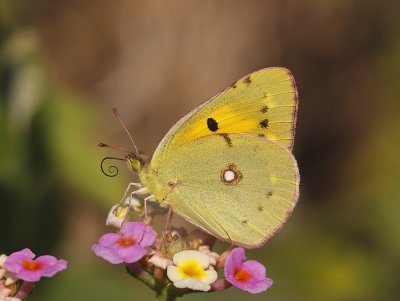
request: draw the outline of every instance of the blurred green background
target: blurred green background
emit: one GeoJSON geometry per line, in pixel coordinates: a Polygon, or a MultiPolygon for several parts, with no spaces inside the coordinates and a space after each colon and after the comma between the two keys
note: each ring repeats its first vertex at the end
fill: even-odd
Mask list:
{"type": "Polygon", "coordinates": [[[98,141],[130,148],[128,139],[111,113],[111,106],[116,105],[142,151],[151,154],[167,130],[185,113],[245,74],[267,66],[285,66],[291,70],[297,82],[300,100],[297,131],[294,153],[299,163],[302,178],[300,201],[293,215],[281,232],[261,249],[248,252],[248,257],[263,261],[275,283],[268,292],[258,295],[250,295],[232,288],[226,292],[186,295],[183,300],[325,300],[399,300],[400,296],[400,99],[400,1],[349,0],[247,1],[197,1],[187,0],[159,1],[0,0],[0,253],[9,253],[29,246],[36,254],[52,254],[69,260],[69,269],[53,278],[41,281],[31,300],[152,300],[153,292],[126,274],[123,266],[113,266],[92,255],[90,247],[106,229],[104,222],[108,210],[121,196],[132,175],[122,166],[119,177],[107,178],[100,172],[99,163],[103,157],[115,153],[96,147],[98,141]]]}

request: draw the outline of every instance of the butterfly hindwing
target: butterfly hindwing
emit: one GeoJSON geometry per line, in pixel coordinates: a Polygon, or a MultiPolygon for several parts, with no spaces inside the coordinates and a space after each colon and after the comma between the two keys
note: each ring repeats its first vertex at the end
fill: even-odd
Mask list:
{"type": "Polygon", "coordinates": [[[227,134],[223,135],[214,134],[194,139],[167,153],[163,160],[153,172],[152,183],[148,183],[149,188],[158,200],[172,205],[174,212],[216,236],[232,243],[250,248],[259,246],[275,233],[285,221],[297,201],[299,176],[296,162],[290,152],[284,147],[272,141],[252,135],[240,134],[227,134]]]}

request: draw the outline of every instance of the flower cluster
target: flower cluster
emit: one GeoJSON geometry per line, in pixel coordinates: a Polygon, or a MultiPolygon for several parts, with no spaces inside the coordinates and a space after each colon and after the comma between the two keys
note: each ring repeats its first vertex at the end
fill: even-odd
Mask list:
{"type": "Polygon", "coordinates": [[[7,259],[7,255],[3,254],[1,255],[0,256],[0,300],[9,300],[16,301],[15,299],[13,300],[11,296],[15,295],[17,290],[17,286],[16,283],[18,279],[4,267],[4,264],[7,259]]]}
{"type": "Polygon", "coordinates": [[[170,229],[169,225],[165,226],[163,233],[157,237],[156,233],[150,223],[128,221],[129,208],[126,204],[114,206],[111,210],[106,223],[120,228],[115,232],[104,234],[92,248],[93,252],[98,256],[113,264],[125,263],[130,274],[145,283],[160,294],[160,290],[168,288],[173,284],[174,290],[168,293],[179,296],[190,291],[215,291],[224,290],[233,285],[242,290],[255,294],[266,290],[273,284],[272,280],[266,277],[266,268],[260,263],[253,260],[245,261],[245,250],[240,247],[229,249],[221,255],[211,251],[216,239],[198,229],[189,234],[183,229],[170,229]],[[218,279],[218,269],[223,269],[224,278],[218,279]]]}
{"type": "Polygon", "coordinates": [[[30,249],[26,248],[20,251],[15,252],[7,256],[4,254],[0,256],[0,301],[19,301],[26,298],[31,293],[34,286],[34,283],[39,281],[41,277],[51,277],[60,271],[66,269],[67,263],[64,259],[57,260],[55,257],[49,255],[41,256],[35,259],[35,254],[30,249]]]}

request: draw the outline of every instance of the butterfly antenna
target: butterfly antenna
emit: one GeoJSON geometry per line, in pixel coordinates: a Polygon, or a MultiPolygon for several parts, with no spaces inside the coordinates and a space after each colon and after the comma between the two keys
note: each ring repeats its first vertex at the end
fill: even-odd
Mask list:
{"type": "Polygon", "coordinates": [[[109,145],[104,143],[99,143],[98,146],[101,147],[109,148],[121,151],[128,153],[132,152],[126,149],[114,146],[109,145]]]}
{"type": "Polygon", "coordinates": [[[122,126],[126,132],[130,139],[134,147],[136,155],[137,153],[138,155],[138,149],[132,137],[124,123],[121,118],[116,108],[117,107],[113,107],[112,109],[114,114],[119,121],[122,126]]]}

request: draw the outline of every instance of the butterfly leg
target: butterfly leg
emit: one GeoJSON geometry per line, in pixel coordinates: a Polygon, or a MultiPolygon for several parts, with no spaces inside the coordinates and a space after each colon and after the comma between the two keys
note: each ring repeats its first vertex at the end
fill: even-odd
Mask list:
{"type": "Polygon", "coordinates": [[[145,215],[144,219],[146,224],[150,223],[152,221],[150,220],[149,219],[147,213],[147,201],[156,201],[154,196],[152,195],[149,196],[145,198],[144,199],[144,217],[145,215]]]}
{"type": "Polygon", "coordinates": [[[144,195],[149,193],[149,191],[147,187],[143,187],[139,189],[132,192],[132,195],[136,194],[137,195],[144,195]]]}
{"type": "MultiPolygon", "coordinates": [[[[128,206],[129,210],[133,210],[137,212],[141,212],[141,207],[139,201],[135,198],[134,197],[135,193],[137,195],[143,195],[148,193],[148,188],[144,187],[139,183],[130,183],[127,188],[124,195],[123,199],[120,201],[119,206],[124,207],[124,206],[128,206]],[[131,193],[127,202],[125,201],[126,199],[126,195],[132,186],[140,187],[140,189],[136,190],[131,193]],[[132,199],[134,199],[136,204],[132,207],[132,199]]],[[[125,218],[128,219],[128,213],[125,218]]]]}
{"type": "MultiPolygon", "coordinates": [[[[144,195],[149,193],[147,187],[143,187],[139,189],[132,192],[129,199],[129,207],[130,205],[131,199],[132,199],[134,195],[144,195]]],[[[148,197],[144,199],[145,215],[146,216],[145,220],[147,220],[147,210],[146,201],[150,198],[148,197]]],[[[150,197],[152,197],[151,195],[150,197]]]]}
{"type": "Polygon", "coordinates": [[[137,188],[139,188],[139,190],[138,191],[142,189],[143,189],[143,187],[141,183],[136,183],[132,182],[130,183],[129,183],[126,189],[122,199],[119,203],[119,204],[123,204],[124,201],[129,191],[133,186],[137,188]]]}
{"type": "Polygon", "coordinates": [[[170,205],[169,204],[168,212],[165,220],[164,229],[162,237],[162,243],[166,243],[166,239],[169,232],[170,233],[171,226],[171,222],[173,214],[172,206],[170,205]]]}

